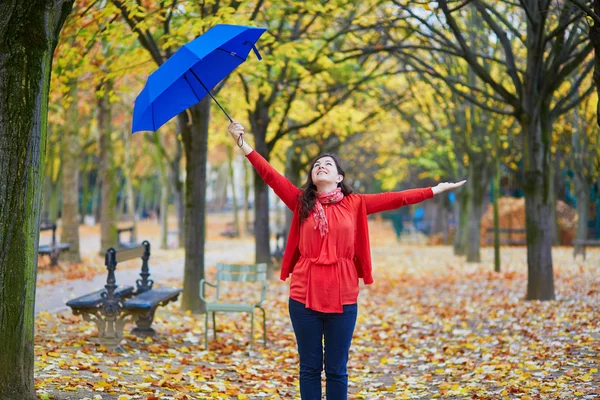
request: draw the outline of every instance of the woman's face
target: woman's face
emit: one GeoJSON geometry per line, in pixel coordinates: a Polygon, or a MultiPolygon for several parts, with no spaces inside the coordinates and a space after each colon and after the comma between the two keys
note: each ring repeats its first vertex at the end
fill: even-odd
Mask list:
{"type": "Polygon", "coordinates": [[[332,157],[326,156],[321,158],[316,161],[311,172],[311,177],[314,184],[334,183],[337,184],[343,180],[343,176],[339,174],[335,162],[332,157]]]}

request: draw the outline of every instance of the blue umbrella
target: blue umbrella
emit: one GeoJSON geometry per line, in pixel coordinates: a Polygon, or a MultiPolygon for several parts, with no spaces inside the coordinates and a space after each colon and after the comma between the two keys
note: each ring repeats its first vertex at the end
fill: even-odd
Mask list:
{"type": "Polygon", "coordinates": [[[260,61],[261,57],[254,44],[267,29],[245,26],[220,24],[215,26],[199,37],[182,47],[162,65],[148,77],[145,87],[135,100],[132,128],[132,133],[140,131],[155,131],[173,117],[202,100],[207,94],[211,96],[231,121],[227,113],[210,92],[220,81],[246,60],[251,48],[260,61]]]}

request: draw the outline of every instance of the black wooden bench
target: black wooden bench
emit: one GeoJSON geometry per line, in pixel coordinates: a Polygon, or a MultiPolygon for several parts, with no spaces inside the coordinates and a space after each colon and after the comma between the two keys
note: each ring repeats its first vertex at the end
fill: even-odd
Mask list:
{"type": "Polygon", "coordinates": [[[134,227],[130,226],[128,227],[117,228],[117,230],[118,244],[120,249],[125,249],[140,246],[140,243],[135,242],[135,236],[134,227]],[[129,240],[130,241],[126,242],[121,239],[121,234],[125,232],[129,232],[129,240]]]}
{"type": "Polygon", "coordinates": [[[61,251],[67,250],[70,248],[70,244],[64,243],[56,243],[56,230],[57,228],[55,223],[48,223],[40,226],[40,231],[52,230],[52,236],[51,243],[47,244],[40,244],[38,248],[38,256],[49,256],[50,260],[50,266],[54,266],[58,265],[58,258],[61,251]]]}
{"type": "MultiPolygon", "coordinates": [[[[500,238],[500,245],[526,245],[526,228],[499,228],[500,238]],[[517,235],[516,239],[513,235],[517,235]]],[[[488,228],[487,231],[486,244],[494,244],[494,228],[488,228]]]]}
{"type": "Polygon", "coordinates": [[[148,241],[144,241],[140,246],[120,250],[110,249],[106,252],[105,261],[108,272],[107,282],[104,288],[71,300],[67,304],[72,310],[75,315],[80,315],[87,321],[94,322],[97,326],[101,343],[111,348],[117,348],[122,340],[124,325],[129,322],[135,322],[136,326],[131,333],[143,337],[152,336],[156,333],[152,327],[155,312],[158,307],[177,300],[182,289],[176,288],[153,288],[154,281],[149,279],[150,274],[148,264],[150,253],[150,245],[148,241]],[[115,271],[118,263],[124,261],[131,260],[139,257],[142,259],[141,278],[136,281],[136,288],[129,286],[117,286],[115,276],[115,271]]]}

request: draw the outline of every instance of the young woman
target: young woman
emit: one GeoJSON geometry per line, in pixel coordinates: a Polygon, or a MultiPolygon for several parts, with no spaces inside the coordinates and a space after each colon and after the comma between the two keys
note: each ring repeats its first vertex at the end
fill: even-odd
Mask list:
{"type": "Polygon", "coordinates": [[[332,154],[322,154],[313,162],[305,185],[299,189],[278,172],[243,140],[244,127],[234,120],[229,127],[230,134],[262,178],[294,213],[283,260],[280,278],[285,281],[291,273],[289,312],[297,343],[300,361],[300,391],[302,400],[321,400],[321,375],[324,360],[326,377],[326,398],[330,400],[347,400],[348,377],[347,372],[348,354],[357,316],[357,304],[360,277],[366,285],[373,283],[368,232],[367,215],[421,202],[447,190],[462,186],[466,181],[455,183],[441,183],[432,188],[416,189],[378,194],[353,194],[352,188],[344,181],[345,174],[336,156],[332,154]]]}

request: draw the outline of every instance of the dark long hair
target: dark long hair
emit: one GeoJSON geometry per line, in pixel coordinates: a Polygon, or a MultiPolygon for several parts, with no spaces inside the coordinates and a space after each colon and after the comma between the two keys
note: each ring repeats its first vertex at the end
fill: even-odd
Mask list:
{"type": "MultiPolygon", "coordinates": [[[[306,219],[310,214],[317,200],[317,189],[312,180],[312,171],[316,162],[323,157],[331,157],[335,162],[338,173],[345,178],[345,173],[337,156],[337,155],[330,153],[322,153],[312,161],[309,171],[306,183],[301,187],[302,193],[300,197],[301,203],[300,215],[302,220],[306,219]]],[[[353,193],[353,189],[343,179],[338,185],[345,196],[353,193]]]]}

